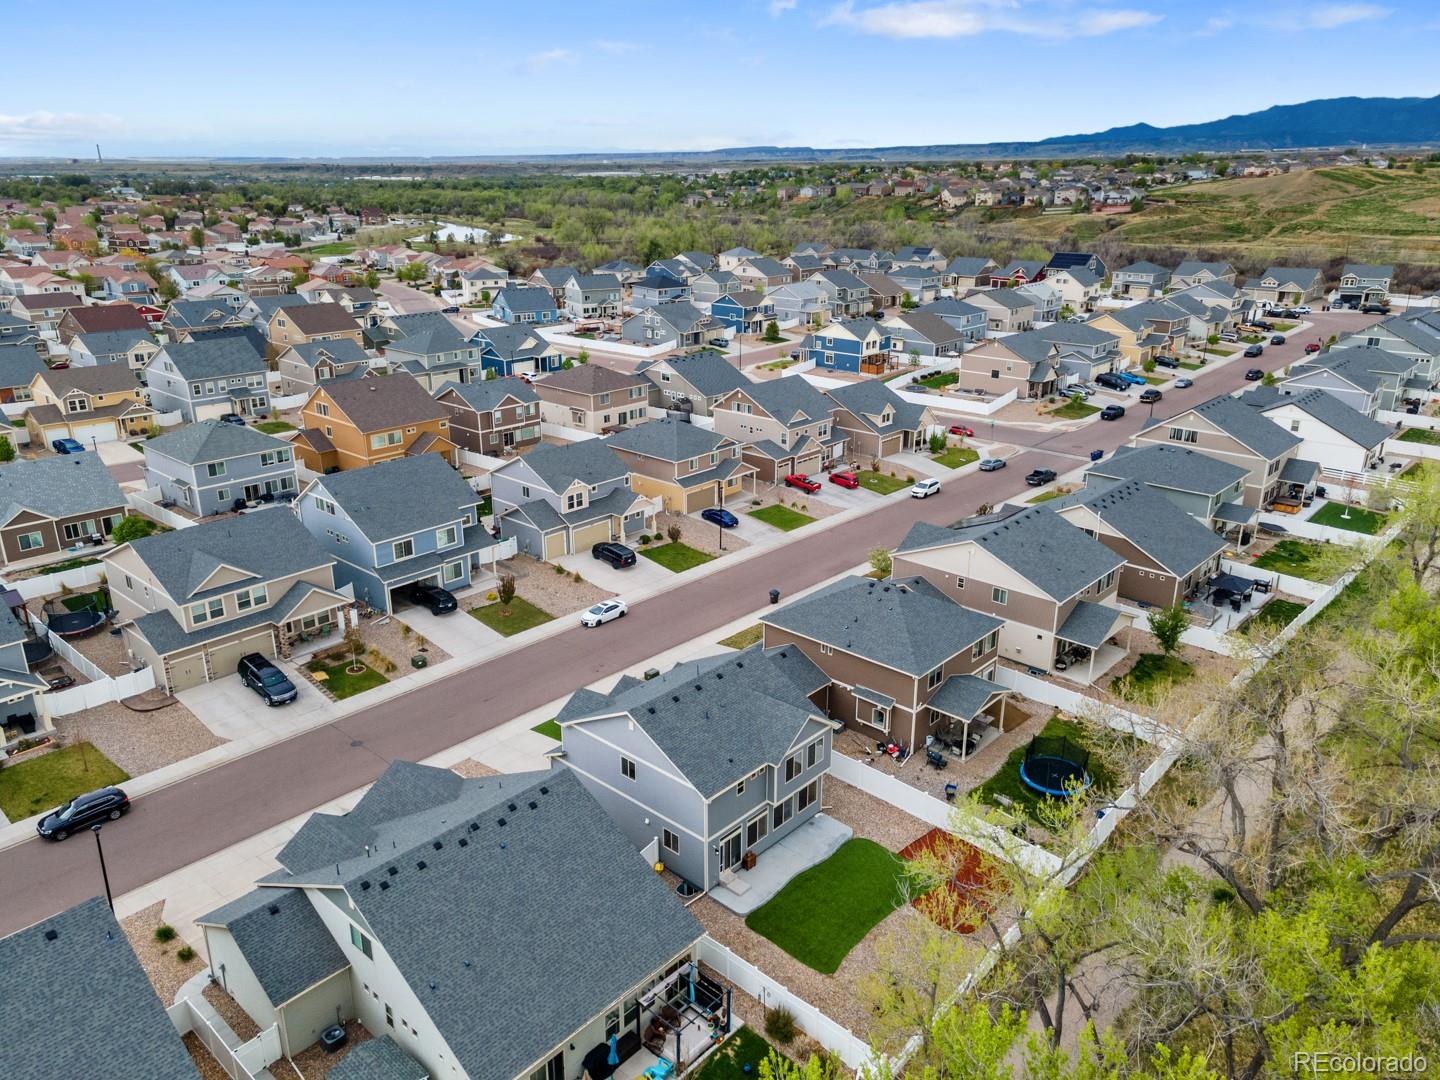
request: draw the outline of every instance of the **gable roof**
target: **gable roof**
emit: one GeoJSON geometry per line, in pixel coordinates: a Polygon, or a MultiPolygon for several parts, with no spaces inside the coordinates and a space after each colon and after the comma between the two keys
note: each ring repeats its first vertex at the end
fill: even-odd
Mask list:
{"type": "Polygon", "coordinates": [[[449,418],[449,412],[431,397],[421,384],[411,374],[400,372],[388,375],[322,383],[313,393],[324,392],[359,431],[370,432],[421,422],[449,418]]]}
{"type": "Polygon", "coordinates": [[[538,397],[530,384],[521,378],[511,376],[466,383],[446,382],[434,395],[438,398],[448,392],[455,395],[475,412],[487,412],[496,409],[508,398],[525,403],[538,402],[538,397]]]}
{"type": "Polygon", "coordinates": [[[219,337],[206,334],[197,336],[191,341],[166,343],[151,363],[159,363],[162,356],[172,362],[182,377],[188,380],[246,375],[265,371],[267,367],[263,354],[258,352],[246,337],[219,337]]]}
{"type": "Polygon", "coordinates": [[[86,453],[29,460],[18,458],[0,468],[0,524],[10,521],[19,511],[28,510],[48,517],[57,518],[126,506],[125,496],[96,453],[86,453]]]}
{"type": "Polygon", "coordinates": [[[148,331],[148,324],[137,308],[128,303],[98,305],[72,309],[67,316],[83,333],[124,330],[148,331]]]}
{"type": "Polygon", "coordinates": [[[95,357],[109,356],[127,352],[136,345],[143,342],[158,346],[151,334],[146,329],[121,329],[77,334],[72,345],[78,344],[95,357]]]}
{"type": "Polygon", "coordinates": [[[758,382],[743,388],[744,393],[778,421],[788,426],[801,426],[830,419],[833,414],[833,403],[820,391],[804,379],[792,376],[758,382]]]}
{"type": "Polygon", "coordinates": [[[1125,538],[1177,577],[1183,577],[1227,546],[1226,540],[1144,483],[1132,479],[1096,484],[1046,502],[1042,506],[1056,513],[1072,506],[1083,506],[1114,528],[1125,538]]]}
{"type": "Polygon", "coordinates": [[[272,1006],[280,1006],[322,980],[348,967],[349,962],[305,893],[299,889],[257,888],[236,900],[196,919],[196,924],[222,927],[229,931],[272,1006]]]}
{"type": "Polygon", "coordinates": [[[28,387],[35,376],[49,370],[34,347],[26,345],[19,345],[0,348],[0,387],[11,388],[28,387]]]}
{"type": "Polygon", "coordinates": [[[604,440],[614,449],[624,450],[670,462],[680,462],[710,454],[732,440],[693,424],[666,417],[640,424],[614,433],[604,440]]]}
{"type": "Polygon", "coordinates": [[[576,364],[573,368],[556,370],[545,375],[537,381],[537,387],[542,390],[551,387],[592,396],[603,393],[623,390],[636,386],[644,386],[648,388],[649,380],[639,373],[626,374],[598,363],[592,362],[585,364],[576,364]]]}
{"type": "Polygon", "coordinates": [[[549,289],[534,287],[508,286],[498,291],[493,304],[499,305],[503,301],[504,307],[515,313],[534,313],[556,309],[553,294],[549,289]]]}
{"type": "Polygon", "coordinates": [[[466,349],[470,344],[442,312],[422,312],[392,316],[389,321],[400,336],[391,340],[386,349],[414,355],[429,355],[466,349]]]}
{"type": "Polygon", "coordinates": [[[166,311],[164,321],[166,325],[179,328],[201,328],[209,326],[218,326],[239,320],[238,311],[227,303],[220,303],[208,300],[192,300],[178,299],[171,302],[166,311]]]}
{"type": "Polygon", "coordinates": [[[323,359],[340,366],[347,366],[357,364],[368,364],[368,355],[362,346],[349,337],[339,339],[305,342],[289,346],[287,352],[293,352],[293,357],[312,369],[323,359]]]}
{"type": "Polygon", "coordinates": [[[1247,285],[1257,285],[1268,279],[1273,279],[1281,285],[1289,285],[1303,287],[1309,287],[1322,277],[1320,269],[1314,268],[1298,268],[1273,266],[1266,269],[1264,273],[1251,281],[1247,281],[1247,285]]]}
{"type": "Polygon", "coordinates": [[[133,372],[124,364],[103,364],[94,366],[75,366],[51,369],[44,374],[44,381],[54,394],[63,396],[74,389],[89,395],[116,393],[134,394],[140,387],[133,372]]]}
{"type": "Polygon", "coordinates": [[[1091,466],[1087,474],[1111,478],[1132,478],[1151,485],[1202,494],[1213,497],[1230,489],[1248,475],[1248,470],[1195,450],[1176,446],[1153,444],[1144,446],[1118,448],[1109,458],[1091,466]]]}
{"type": "Polygon", "coordinates": [[[916,310],[907,312],[900,312],[885,320],[884,326],[893,327],[898,324],[934,345],[941,345],[959,340],[963,337],[962,333],[941,317],[938,313],[916,310]]]}
{"type": "MultiPolygon", "coordinates": [[[[561,493],[577,481],[592,486],[629,475],[629,469],[608,444],[608,440],[590,439],[564,445],[541,444],[521,458],[515,460],[524,462],[555,493],[561,493]]],[[[510,466],[508,462],[501,469],[510,466]]]]}
{"type": "Polygon", "coordinates": [[[370,541],[381,541],[454,522],[479,503],[480,498],[461,475],[437,454],[425,453],[388,460],[360,468],[324,475],[313,482],[326,491],[370,541]]]}
{"type": "Polygon", "coordinates": [[[1125,274],[1137,276],[1159,276],[1168,275],[1169,271],[1165,268],[1147,260],[1139,260],[1116,270],[1117,274],[1125,274]]]}
{"type": "Polygon", "coordinates": [[[889,386],[877,380],[865,380],[827,389],[825,394],[876,434],[885,435],[896,431],[915,430],[920,424],[925,412],[925,407],[902,400],[889,386]],[[894,417],[889,424],[883,424],[879,418],[888,407],[894,417]]]}
{"type": "Polygon", "coordinates": [[[1266,459],[1273,459],[1300,444],[1301,439],[1243,404],[1237,399],[1228,395],[1220,395],[1189,410],[1266,459]]]}
{"type": "Polygon", "coordinates": [[[1305,390],[1297,394],[1283,394],[1273,387],[1259,387],[1240,396],[1239,401],[1266,413],[1288,405],[1293,405],[1357,445],[1367,449],[1375,449],[1395,433],[1393,428],[1370,418],[1332,395],[1318,389],[1305,390]]]}
{"type": "Polygon", "coordinates": [[[289,448],[287,442],[259,431],[253,427],[224,423],[218,420],[202,420],[161,435],[144,443],[143,448],[147,456],[152,451],[188,465],[225,460],[244,455],[255,454],[289,448]]]}
{"type": "Polygon", "coordinates": [[[356,331],[359,327],[353,316],[340,304],[328,301],[304,304],[285,308],[285,314],[294,324],[296,328],[306,335],[325,333],[343,333],[356,331]]]}
{"type": "MultiPolygon", "coordinates": [[[[735,389],[749,387],[752,381],[721,354],[710,350],[703,350],[685,355],[667,358],[659,362],[666,365],[678,376],[706,397],[719,397],[735,389]]],[[[660,374],[653,363],[643,363],[637,367],[637,373],[645,373],[655,383],[660,384],[660,374]]]]}
{"type": "Polygon", "coordinates": [[[1393,266],[1370,264],[1347,264],[1342,267],[1342,276],[1354,275],[1359,278],[1388,279],[1393,278],[1393,266]]]}

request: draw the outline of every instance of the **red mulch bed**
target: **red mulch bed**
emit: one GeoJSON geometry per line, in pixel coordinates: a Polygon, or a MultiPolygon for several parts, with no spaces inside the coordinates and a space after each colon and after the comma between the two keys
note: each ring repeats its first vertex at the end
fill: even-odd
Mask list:
{"type": "Polygon", "coordinates": [[[938,925],[962,934],[974,933],[979,924],[968,916],[977,916],[991,910],[988,895],[992,887],[995,871],[992,858],[981,850],[955,837],[943,829],[935,828],[921,836],[898,853],[901,860],[913,860],[925,855],[930,855],[955,868],[954,876],[942,888],[938,887],[914,899],[911,905],[938,925]]]}

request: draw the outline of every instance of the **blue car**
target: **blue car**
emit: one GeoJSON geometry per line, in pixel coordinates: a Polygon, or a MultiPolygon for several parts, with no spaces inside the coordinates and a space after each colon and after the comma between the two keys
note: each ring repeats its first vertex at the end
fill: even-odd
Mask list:
{"type": "Polygon", "coordinates": [[[1141,376],[1126,372],[1116,373],[1119,378],[1131,385],[1146,385],[1146,380],[1141,376]]]}
{"type": "Polygon", "coordinates": [[[704,520],[724,528],[735,528],[738,524],[738,518],[731,512],[722,508],[711,507],[703,510],[700,516],[704,520]]]}
{"type": "Polygon", "coordinates": [[[79,442],[72,438],[60,438],[52,441],[52,448],[57,454],[66,455],[85,452],[85,447],[79,442]]]}

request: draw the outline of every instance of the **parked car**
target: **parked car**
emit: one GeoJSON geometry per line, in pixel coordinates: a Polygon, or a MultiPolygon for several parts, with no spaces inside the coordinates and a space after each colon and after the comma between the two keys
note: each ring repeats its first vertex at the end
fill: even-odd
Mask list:
{"type": "Polygon", "coordinates": [[[582,626],[592,628],[625,616],[627,612],[626,604],[620,599],[611,599],[595,604],[582,613],[580,620],[582,626]]]}
{"type": "Polygon", "coordinates": [[[1360,309],[1362,313],[1373,314],[1388,314],[1389,309],[1388,305],[1378,304],[1365,304],[1360,309]]]}
{"type": "Polygon", "coordinates": [[[80,453],[84,452],[86,448],[79,442],[72,438],[61,438],[52,440],[51,447],[57,454],[66,455],[80,453]]]}
{"type": "Polygon", "coordinates": [[[1160,401],[1163,395],[1161,391],[1154,387],[1148,387],[1139,394],[1139,400],[1141,403],[1148,404],[1160,401]]]}
{"type": "Polygon", "coordinates": [[[400,587],[396,590],[399,595],[410,602],[427,609],[434,615],[447,614],[458,610],[458,601],[452,592],[432,582],[415,582],[400,587]]]}
{"type": "Polygon", "coordinates": [[[1269,344],[1273,346],[1283,345],[1287,342],[1285,336],[1281,334],[1274,334],[1271,338],[1269,344]]]}
{"type": "Polygon", "coordinates": [[[1156,366],[1171,369],[1178,369],[1180,365],[1178,358],[1170,356],[1162,356],[1154,358],[1156,366]]]}
{"type": "Polygon", "coordinates": [[[1220,342],[1237,343],[1239,339],[1238,333],[1231,331],[1225,331],[1218,335],[1220,342]]]}
{"type": "Polygon", "coordinates": [[[1100,420],[1105,421],[1112,421],[1120,419],[1125,415],[1126,411],[1124,407],[1117,404],[1111,404],[1104,407],[1101,411],[1100,416],[1100,420]]]}
{"type": "Polygon", "coordinates": [[[1051,469],[1037,468],[1029,473],[1025,478],[1025,482],[1028,486],[1037,487],[1055,481],[1057,477],[1057,473],[1051,469]]]}
{"type": "Polygon", "coordinates": [[[1130,385],[1128,381],[1122,378],[1118,374],[1106,372],[1095,376],[1095,383],[1107,389],[1122,392],[1128,391],[1130,385]]]}
{"type": "Polygon", "coordinates": [[[1304,353],[1308,355],[1319,353],[1323,346],[1317,342],[1310,342],[1304,348],[1304,353]]]}
{"type": "Polygon", "coordinates": [[[832,472],[829,476],[830,482],[838,486],[849,489],[857,489],[860,485],[859,477],[854,472],[842,471],[837,472],[832,472]]]}
{"type": "Polygon", "coordinates": [[[1082,401],[1088,396],[1085,391],[1077,387],[1067,387],[1059,390],[1058,395],[1064,397],[1082,401]]]}
{"type": "Polygon", "coordinates": [[[1183,389],[1188,388],[1194,385],[1193,379],[1186,377],[1181,377],[1176,379],[1173,385],[1174,389],[1183,389]]]}
{"type": "Polygon", "coordinates": [[[116,820],[130,808],[130,800],[123,790],[117,787],[108,787],[77,796],[43,817],[36,824],[37,833],[43,838],[61,842],[74,832],[105,820],[116,820]]]}
{"type": "Polygon", "coordinates": [[[619,569],[635,565],[636,561],[636,554],[632,549],[625,545],[613,542],[601,542],[592,545],[592,558],[610,563],[612,568],[619,569]]]}
{"type": "Polygon", "coordinates": [[[221,415],[219,418],[220,422],[237,426],[245,426],[246,422],[245,418],[241,414],[230,412],[221,415]]]}
{"type": "Polygon", "coordinates": [[[1257,343],[1249,346],[1244,351],[1243,356],[1247,358],[1255,358],[1263,355],[1264,349],[1262,344],[1257,343]]]}
{"type": "Polygon", "coordinates": [[[975,433],[973,429],[965,425],[959,424],[949,426],[949,434],[962,437],[973,437],[975,433]]]}
{"type": "Polygon", "coordinates": [[[1255,329],[1264,332],[1272,332],[1274,328],[1270,322],[1263,320],[1253,320],[1251,324],[1255,329]]]}
{"type": "Polygon", "coordinates": [[[1117,372],[1116,377],[1124,381],[1127,385],[1138,386],[1146,385],[1146,381],[1143,376],[1128,372],[1117,372]]]}
{"type": "Polygon", "coordinates": [[[987,472],[1000,470],[1006,467],[1006,460],[998,458],[984,458],[979,463],[979,471],[987,472]]]}
{"type": "Polygon", "coordinates": [[[1261,381],[1264,377],[1264,370],[1257,368],[1247,369],[1244,377],[1246,381],[1261,381]]]}
{"type": "Polygon", "coordinates": [[[256,692],[268,706],[275,707],[293,702],[298,696],[298,689],[282,670],[263,654],[251,653],[242,657],[237,665],[237,671],[244,684],[256,692]]]}
{"type": "Polygon", "coordinates": [[[941,488],[940,482],[933,478],[921,479],[910,488],[910,497],[923,499],[940,492],[941,488]]]}
{"type": "Polygon", "coordinates": [[[735,528],[738,524],[738,518],[731,512],[719,507],[708,507],[701,512],[701,518],[722,528],[735,528]]]}
{"type": "Polygon", "coordinates": [[[811,494],[818,492],[822,485],[805,474],[789,474],[784,479],[784,484],[789,487],[795,488],[811,494]]]}
{"type": "Polygon", "coordinates": [[[1292,314],[1297,316],[1308,315],[1312,313],[1312,308],[1307,305],[1298,305],[1291,309],[1292,314]]]}

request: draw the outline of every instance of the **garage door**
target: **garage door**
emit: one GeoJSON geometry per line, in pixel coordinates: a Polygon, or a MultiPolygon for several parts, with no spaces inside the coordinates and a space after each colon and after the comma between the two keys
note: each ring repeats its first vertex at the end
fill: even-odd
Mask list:
{"type": "Polygon", "coordinates": [[[717,501],[717,494],[714,484],[706,484],[700,488],[687,493],[685,510],[688,514],[715,505],[717,501]]]}
{"type": "Polygon", "coordinates": [[[556,532],[545,537],[544,548],[544,558],[548,561],[553,561],[566,553],[565,544],[565,537],[563,532],[556,532]]]}
{"type": "Polygon", "coordinates": [[[573,549],[575,553],[582,553],[587,552],[593,544],[611,540],[611,526],[608,519],[577,528],[574,532],[573,549]]]}
{"type": "Polygon", "coordinates": [[[213,648],[210,653],[210,665],[213,678],[222,678],[236,673],[238,662],[242,656],[256,651],[270,657],[274,657],[274,647],[272,635],[269,630],[231,643],[213,648]]]}
{"type": "Polygon", "coordinates": [[[217,419],[233,410],[228,402],[200,405],[195,408],[196,420],[217,419]]]}
{"type": "Polygon", "coordinates": [[[113,421],[107,421],[84,424],[71,423],[71,436],[88,448],[92,445],[91,440],[98,442],[114,441],[117,437],[116,427],[113,421]]]}
{"type": "Polygon", "coordinates": [[[176,660],[171,660],[168,664],[168,677],[169,689],[172,693],[199,685],[205,681],[205,668],[201,655],[197,654],[176,660]]]}

